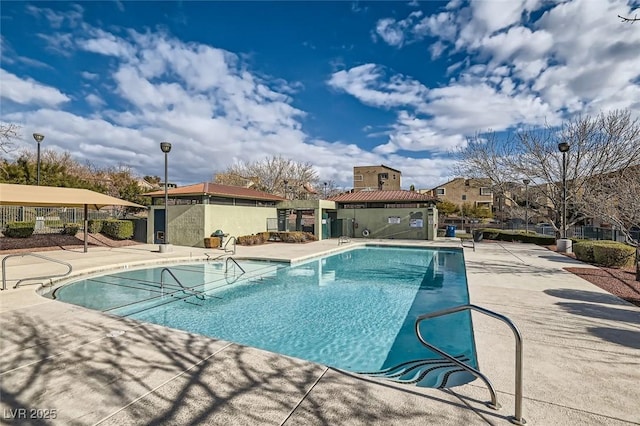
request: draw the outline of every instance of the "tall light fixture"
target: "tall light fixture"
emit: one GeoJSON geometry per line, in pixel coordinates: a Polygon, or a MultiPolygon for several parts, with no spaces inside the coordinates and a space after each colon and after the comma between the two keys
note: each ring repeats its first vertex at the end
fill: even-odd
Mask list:
{"type": "Polygon", "coordinates": [[[324,199],[328,198],[327,197],[327,188],[328,182],[324,182],[324,199]]]}
{"type": "Polygon", "coordinates": [[[528,190],[528,186],[531,180],[527,179],[523,179],[523,182],[525,186],[525,196],[526,200],[525,209],[525,230],[528,235],[528,215],[529,205],[528,190]]]}
{"type": "Polygon", "coordinates": [[[567,201],[567,184],[566,186],[567,153],[570,149],[570,144],[566,142],[562,142],[558,144],[558,148],[562,155],[562,202],[561,233],[561,238],[566,240],[566,227],[567,201]]]}
{"type": "Polygon", "coordinates": [[[171,143],[167,142],[161,142],[160,147],[162,151],[165,155],[165,175],[164,179],[165,201],[165,214],[164,239],[163,243],[168,245],[168,231],[169,227],[168,214],[168,154],[171,150],[171,143]]]}
{"type": "Polygon", "coordinates": [[[40,184],[40,143],[44,140],[45,136],[41,134],[37,133],[33,133],[33,137],[37,143],[37,186],[41,185],[40,184]]]}

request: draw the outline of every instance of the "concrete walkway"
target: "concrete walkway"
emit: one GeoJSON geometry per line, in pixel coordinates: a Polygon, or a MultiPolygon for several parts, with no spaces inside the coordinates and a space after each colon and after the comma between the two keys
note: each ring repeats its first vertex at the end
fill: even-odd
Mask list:
{"type": "MultiPolygon", "coordinates": [[[[489,394],[480,381],[448,390],[426,389],[371,380],[313,363],[223,341],[109,315],[40,297],[36,291],[38,284],[12,288],[19,277],[65,273],[64,266],[33,257],[11,257],[7,261],[8,290],[0,292],[0,423],[45,425],[144,424],[412,425],[509,424],[514,402],[514,340],[509,328],[495,320],[474,314],[474,328],[481,371],[493,381],[503,408],[497,412],[484,406],[489,394]]],[[[518,325],[524,337],[524,417],[530,425],[627,425],[640,423],[640,310],[561,269],[579,263],[536,246],[517,244],[478,243],[476,250],[464,248],[472,303],[503,313],[518,325]]],[[[143,245],[112,249],[91,247],[88,254],[76,249],[41,253],[73,265],[73,275],[91,274],[109,269],[198,260],[223,254],[218,250],[177,247],[170,253],[157,253],[157,246],[143,245]]],[[[296,260],[357,245],[337,245],[336,239],[306,244],[275,244],[239,248],[235,257],[296,260]]],[[[393,240],[384,243],[434,246],[430,243],[393,240]]],[[[434,245],[460,247],[459,242],[442,239],[434,245]]]]}

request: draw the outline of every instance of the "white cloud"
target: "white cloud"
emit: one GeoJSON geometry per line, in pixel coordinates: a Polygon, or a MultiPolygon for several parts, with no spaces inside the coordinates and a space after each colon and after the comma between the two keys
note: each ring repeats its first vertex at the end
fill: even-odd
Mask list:
{"type": "Polygon", "coordinates": [[[389,135],[388,142],[375,148],[374,152],[382,154],[388,154],[397,152],[398,150],[415,151],[428,151],[432,153],[447,153],[458,147],[466,146],[466,138],[460,134],[454,134],[448,135],[441,129],[434,129],[432,120],[421,119],[405,111],[400,111],[397,122],[393,125],[389,135]]]}
{"type": "Polygon", "coordinates": [[[95,80],[99,78],[99,75],[96,73],[92,73],[87,71],[83,71],[82,73],[81,71],[81,77],[87,80],[95,80]]]}
{"type": "Polygon", "coordinates": [[[93,94],[90,94],[85,97],[85,101],[91,106],[95,108],[99,108],[106,105],[106,103],[101,97],[97,95],[92,93],[93,94]]]}
{"type": "Polygon", "coordinates": [[[385,108],[420,104],[428,93],[428,89],[416,80],[400,75],[394,75],[385,80],[384,67],[373,64],[366,64],[346,70],[338,71],[332,75],[328,82],[331,87],[341,90],[355,97],[364,103],[373,106],[385,108]]]}
{"type": "Polygon", "coordinates": [[[0,92],[0,97],[4,98],[23,105],[40,105],[55,106],[61,104],[70,100],[70,98],[55,88],[41,84],[31,79],[26,79],[20,78],[14,74],[10,73],[3,69],[0,69],[0,81],[2,81],[2,89],[0,92]]]}
{"type": "Polygon", "coordinates": [[[376,28],[376,34],[379,36],[388,44],[395,47],[401,47],[405,41],[405,34],[409,28],[414,25],[415,20],[419,19],[422,15],[422,11],[414,11],[408,15],[408,17],[397,22],[394,18],[384,18],[377,21],[376,28]]]}
{"type": "Polygon", "coordinates": [[[72,4],[69,11],[63,12],[55,11],[48,8],[41,8],[31,5],[26,5],[26,12],[37,18],[41,17],[46,19],[51,27],[55,29],[59,29],[64,25],[74,28],[78,26],[82,22],[84,10],[79,4],[72,4]]]}

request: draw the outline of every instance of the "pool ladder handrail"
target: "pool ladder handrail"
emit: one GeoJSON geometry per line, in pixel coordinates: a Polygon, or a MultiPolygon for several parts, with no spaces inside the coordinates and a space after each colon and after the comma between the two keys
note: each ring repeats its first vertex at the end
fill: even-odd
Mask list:
{"type": "Polygon", "coordinates": [[[237,240],[235,236],[230,236],[232,237],[229,237],[223,247],[223,249],[225,252],[226,253],[230,253],[234,255],[236,254],[236,242],[237,240]],[[227,247],[227,246],[232,240],[233,242],[233,246],[232,250],[228,250],[227,247]]]}
{"type": "Polygon", "coordinates": [[[231,261],[241,270],[243,274],[247,272],[238,264],[236,260],[231,257],[227,257],[225,261],[225,275],[227,274],[229,265],[229,261],[231,261]]]}
{"type": "Polygon", "coordinates": [[[425,320],[466,310],[473,310],[497,319],[507,324],[511,329],[514,334],[516,344],[515,355],[515,413],[513,417],[508,418],[513,424],[520,425],[526,424],[525,420],[522,416],[522,390],[523,386],[522,369],[522,338],[520,332],[517,327],[508,317],[473,304],[466,304],[429,313],[418,316],[415,323],[415,332],[419,340],[423,345],[447,359],[483,381],[487,385],[491,398],[491,402],[486,405],[493,409],[500,409],[501,407],[497,400],[496,392],[490,380],[481,372],[431,344],[425,341],[419,329],[420,323],[425,320]]]}
{"type": "Polygon", "coordinates": [[[6,262],[9,258],[14,257],[18,257],[31,256],[43,259],[60,264],[68,267],[69,269],[66,273],[62,274],[42,276],[30,277],[24,278],[17,281],[13,288],[17,288],[21,282],[28,280],[36,280],[58,278],[64,277],[69,275],[72,271],[72,265],[66,262],[55,259],[42,255],[37,254],[35,253],[28,252],[24,253],[10,254],[4,257],[2,261],[2,290],[6,290],[6,262]]]}
{"type": "Polygon", "coordinates": [[[166,272],[170,274],[183,290],[186,293],[190,293],[200,300],[205,300],[205,297],[201,293],[194,290],[190,288],[184,286],[180,281],[170,269],[165,267],[161,271],[160,278],[161,290],[164,290],[164,273],[166,272]]]}

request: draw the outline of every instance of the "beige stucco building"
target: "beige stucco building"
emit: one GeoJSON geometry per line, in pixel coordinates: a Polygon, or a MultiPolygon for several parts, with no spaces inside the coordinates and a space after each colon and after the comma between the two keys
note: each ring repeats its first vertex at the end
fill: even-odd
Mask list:
{"type": "Polygon", "coordinates": [[[431,189],[418,191],[437,198],[442,201],[449,201],[461,207],[465,203],[475,207],[487,208],[492,212],[494,204],[494,194],[492,190],[488,179],[479,179],[477,178],[467,179],[459,177],[431,189]]]}
{"type": "Polygon", "coordinates": [[[401,186],[401,171],[389,167],[384,165],[378,165],[374,166],[355,166],[353,169],[353,186],[354,192],[365,191],[388,190],[400,190],[401,186]]]}
{"type": "MultiPolygon", "coordinates": [[[[229,236],[243,236],[268,231],[310,231],[319,239],[335,238],[342,236],[357,238],[396,238],[426,240],[435,239],[438,221],[435,200],[431,196],[411,191],[365,191],[342,194],[329,200],[288,200],[281,197],[247,188],[209,183],[202,183],[168,190],[168,228],[167,243],[195,247],[204,247],[204,240],[219,229],[229,236]]],[[[164,190],[145,194],[152,199],[147,225],[147,242],[157,244],[165,243],[165,217],[164,190]]]]}

